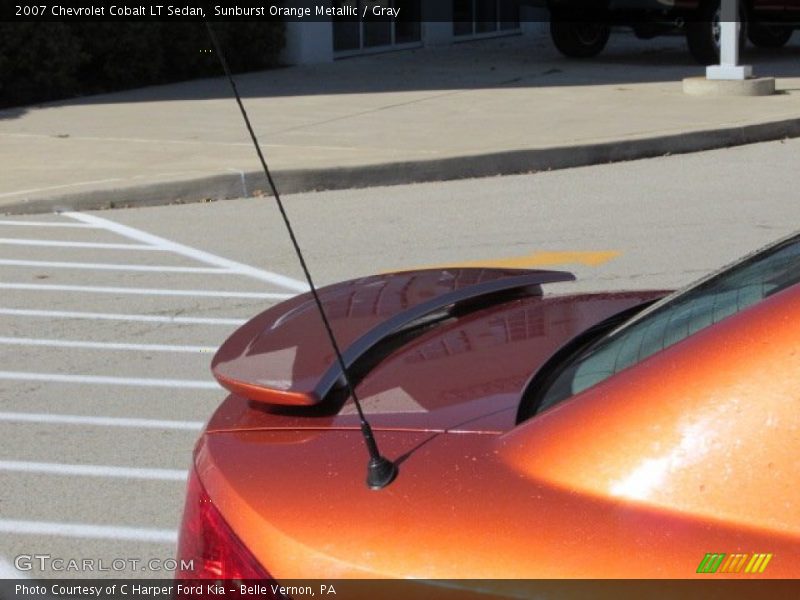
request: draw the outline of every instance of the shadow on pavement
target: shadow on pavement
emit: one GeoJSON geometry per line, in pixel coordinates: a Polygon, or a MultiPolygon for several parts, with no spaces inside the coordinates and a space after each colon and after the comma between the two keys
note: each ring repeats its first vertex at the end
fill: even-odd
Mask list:
{"type": "MultiPolygon", "coordinates": [[[[580,60],[564,58],[553,47],[546,35],[524,35],[351,58],[320,65],[309,65],[236,75],[243,98],[276,97],[418,91],[529,87],[579,86],[680,81],[683,77],[703,75],[705,69],[691,59],[682,35],[640,41],[627,32],[615,32],[604,52],[594,59],[580,60]]],[[[231,97],[227,84],[222,77],[151,87],[48,103],[40,106],[53,107],[74,105],[214,99],[231,97]]],[[[800,77],[800,34],[796,34],[787,47],[771,50],[748,47],[743,54],[743,61],[754,66],[755,74],[782,77],[800,77]]],[[[0,111],[0,119],[14,118],[24,114],[26,107],[0,111]]]]}
{"type": "Polygon", "coordinates": [[[0,120],[17,118],[23,115],[28,111],[28,107],[13,107],[9,108],[0,110],[0,120]]]}

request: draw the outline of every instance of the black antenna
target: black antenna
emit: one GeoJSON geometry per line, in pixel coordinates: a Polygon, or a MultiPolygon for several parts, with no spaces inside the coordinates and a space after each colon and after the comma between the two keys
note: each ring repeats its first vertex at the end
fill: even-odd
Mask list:
{"type": "Polygon", "coordinates": [[[205,21],[210,38],[231,87],[256,151],[271,190],[292,242],[294,249],[303,271],[343,376],[348,393],[352,397],[357,410],[362,434],[369,454],[369,460],[367,470],[367,485],[372,489],[380,489],[391,483],[398,473],[397,465],[380,454],[373,432],[366,418],[334,334],[317,291],[279,194],[242,101],[232,74],[221,47],[210,22],[205,21]]]}

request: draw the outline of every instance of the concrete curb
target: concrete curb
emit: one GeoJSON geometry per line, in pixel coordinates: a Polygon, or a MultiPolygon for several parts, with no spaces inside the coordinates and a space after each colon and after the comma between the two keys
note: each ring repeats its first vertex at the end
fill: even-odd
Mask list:
{"type": "MultiPolygon", "coordinates": [[[[526,149],[431,160],[410,161],[361,166],[312,169],[282,170],[273,172],[279,191],[283,194],[328,190],[347,189],[517,174],[616,162],[729,147],[753,143],[800,137],[800,118],[774,122],[698,131],[639,139],[538,149],[526,149]]],[[[263,173],[257,172],[221,174],[193,179],[87,191],[0,205],[0,214],[29,214],[68,210],[82,210],[159,205],[205,201],[254,195],[266,189],[263,173]]]]}
{"type": "Polygon", "coordinates": [[[773,95],[776,91],[776,82],[774,77],[754,77],[737,80],[710,79],[702,76],[683,78],[682,87],[685,94],[697,96],[743,96],[752,97],[773,95]]]}

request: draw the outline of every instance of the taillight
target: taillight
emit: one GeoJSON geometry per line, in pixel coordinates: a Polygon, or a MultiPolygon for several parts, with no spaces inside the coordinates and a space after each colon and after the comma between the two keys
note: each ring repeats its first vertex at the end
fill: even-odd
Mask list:
{"type": "Polygon", "coordinates": [[[227,524],[212,502],[193,467],[188,481],[185,507],[178,545],[178,567],[175,577],[181,579],[250,580],[271,579],[269,575],[252,555],[227,524]]]}

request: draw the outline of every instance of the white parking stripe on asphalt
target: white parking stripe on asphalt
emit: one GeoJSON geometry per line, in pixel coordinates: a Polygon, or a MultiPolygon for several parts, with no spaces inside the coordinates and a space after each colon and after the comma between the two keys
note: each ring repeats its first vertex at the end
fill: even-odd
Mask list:
{"type": "Polygon", "coordinates": [[[293,297],[293,294],[250,292],[203,290],[147,288],[139,288],[71,285],[15,283],[5,282],[0,283],[0,289],[34,290],[39,291],[59,291],[97,293],[172,296],[211,297],[228,298],[247,298],[277,300],[283,300],[293,297]]]}
{"type": "Polygon", "coordinates": [[[221,390],[222,388],[215,381],[172,379],[140,378],[132,378],[105,376],[79,375],[71,375],[56,373],[41,373],[6,371],[0,371],[0,380],[25,381],[36,381],[48,383],[68,383],[98,385],[112,385],[140,387],[157,387],[195,389],[208,389],[221,390]]]}
{"type": "Polygon", "coordinates": [[[118,526],[94,525],[82,523],[69,523],[0,519],[0,532],[10,534],[18,534],[80,538],[173,543],[177,542],[177,532],[172,530],[141,528],[118,526]]]}
{"type": "Polygon", "coordinates": [[[95,229],[100,228],[96,225],[84,223],[77,223],[49,221],[0,220],[0,226],[20,226],[43,227],[79,228],[91,228],[95,229]]]}
{"type": "Polygon", "coordinates": [[[151,344],[139,344],[108,342],[98,342],[74,340],[66,340],[0,336],[0,345],[36,346],[107,350],[145,351],[154,352],[197,353],[212,353],[216,351],[217,347],[207,346],[151,344]]]}
{"type": "Polygon", "coordinates": [[[185,481],[187,477],[187,471],[183,470],[148,468],[122,467],[107,465],[89,465],[0,460],[0,471],[43,474],[65,476],[81,476],[115,478],[174,481],[185,481]]]}
{"type": "Polygon", "coordinates": [[[42,246],[40,247],[63,247],[82,248],[105,249],[133,250],[140,251],[164,251],[164,249],[159,247],[142,244],[112,243],[84,242],[80,242],[61,240],[48,240],[17,238],[0,238],[0,244],[9,245],[42,246]]]}
{"type": "Polygon", "coordinates": [[[35,413],[0,412],[0,422],[32,423],[66,425],[137,428],[197,431],[203,429],[204,423],[199,421],[184,421],[131,418],[105,417],[35,413]]]}
{"type": "MultiPolygon", "coordinates": [[[[188,315],[173,308],[167,297],[252,299],[267,306],[308,290],[303,282],[215,255],[92,215],[66,212],[64,222],[0,220],[0,246],[8,249],[0,259],[4,274],[17,273],[10,282],[6,276],[0,284],[0,295],[11,296],[0,312],[6,323],[28,318],[40,320],[26,324],[30,331],[3,331],[0,342],[9,351],[27,346],[53,350],[41,356],[56,357],[58,348],[106,351],[212,353],[217,349],[210,345],[144,343],[162,341],[155,337],[139,337],[135,326],[124,327],[124,322],[192,326],[217,325],[236,327],[248,319],[205,316],[221,313],[187,307],[188,315]],[[96,341],[66,338],[84,337],[81,332],[69,334],[48,325],[57,319],[81,319],[91,328],[94,321],[119,322],[119,334],[96,341]],[[104,294],[120,313],[80,311],[93,294],[104,294]],[[90,278],[140,272],[141,281],[108,281],[112,286],[96,285],[90,278]],[[48,269],[57,270],[65,284],[30,281],[29,276],[48,269]],[[63,295],[64,310],[44,310],[48,298],[63,295]],[[68,241],[69,227],[85,229],[78,241],[68,241]],[[133,254],[138,251],[162,252],[151,261],[133,254]],[[232,278],[221,280],[217,275],[246,277],[263,283],[255,284],[232,278]],[[35,293],[43,309],[25,308],[35,293]],[[133,302],[146,299],[153,313],[133,302]],[[98,249],[85,257],[69,253],[98,249]],[[17,228],[13,234],[1,228],[7,224],[17,228]],[[167,280],[157,277],[160,273],[177,275],[167,280]],[[210,276],[201,283],[191,277],[210,276]],[[113,250],[129,253],[111,256],[113,250]],[[36,227],[56,229],[42,232],[36,227]],[[107,248],[109,256],[98,256],[107,248]],[[149,262],[178,264],[157,265],[149,262]]],[[[112,395],[106,412],[103,405],[60,409],[72,414],[51,414],[47,405],[28,409],[43,413],[0,411],[0,423],[6,428],[44,429],[58,435],[88,432],[133,435],[135,440],[149,432],[192,437],[204,429],[205,421],[176,420],[185,415],[155,413],[152,419],[135,408],[122,411],[112,395]],[[132,416],[105,416],[121,412],[132,416]]],[[[148,405],[168,390],[186,390],[186,398],[203,402],[212,397],[202,391],[225,392],[213,378],[183,370],[163,373],[187,379],[135,377],[150,374],[148,370],[133,371],[134,378],[96,374],[101,368],[87,367],[82,374],[59,364],[52,358],[33,372],[0,370],[0,382],[37,382],[60,395],[80,393],[90,396],[117,388],[119,394],[132,391],[148,405]]],[[[39,457],[15,453],[0,460],[0,472],[13,481],[26,482],[25,477],[40,477],[43,485],[54,486],[81,476],[86,483],[123,485],[126,481],[174,486],[176,495],[188,476],[186,469],[151,468],[133,453],[128,465],[90,464],[103,459],[92,458],[89,445],[86,452],[70,458],[61,457],[54,449],[39,457]]],[[[175,530],[151,528],[149,518],[132,522],[145,527],[121,525],[116,513],[103,514],[104,525],[61,521],[57,507],[40,514],[7,514],[0,518],[0,539],[13,535],[75,538],[175,544],[178,535],[175,530]]],[[[164,461],[155,466],[169,466],[180,462],[164,461]]],[[[205,342],[207,338],[186,340],[205,342]]],[[[182,341],[177,337],[163,341],[182,341]]]]}
{"type": "Polygon", "coordinates": [[[309,290],[307,284],[289,277],[257,268],[225,258],[188,246],[127,226],[91,214],[72,212],[65,212],[61,214],[84,223],[98,226],[128,238],[149,244],[159,249],[183,255],[208,264],[229,269],[238,273],[258,280],[272,283],[296,292],[304,292],[309,290]]]}
{"type": "Polygon", "coordinates": [[[150,265],[106,263],[69,262],[8,259],[0,259],[0,266],[15,266],[68,269],[98,270],[133,271],[142,272],[207,274],[230,275],[238,274],[228,269],[213,267],[190,267],[163,265],[150,265]]]}
{"type": "Polygon", "coordinates": [[[102,320],[112,320],[141,322],[212,325],[240,325],[246,322],[246,319],[175,316],[167,315],[146,315],[65,311],[52,311],[46,310],[24,309],[0,308],[0,315],[56,319],[60,318],[69,319],[102,320]]]}

